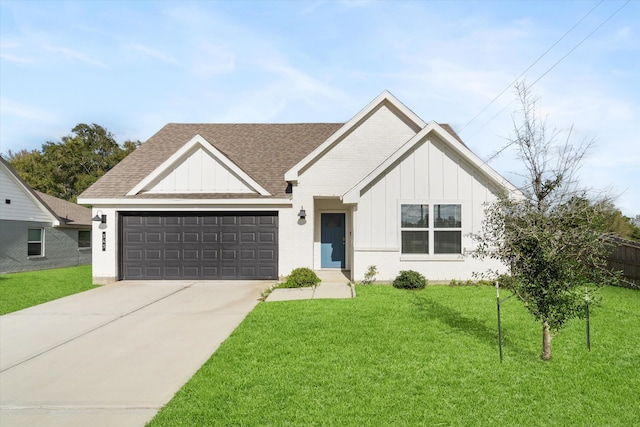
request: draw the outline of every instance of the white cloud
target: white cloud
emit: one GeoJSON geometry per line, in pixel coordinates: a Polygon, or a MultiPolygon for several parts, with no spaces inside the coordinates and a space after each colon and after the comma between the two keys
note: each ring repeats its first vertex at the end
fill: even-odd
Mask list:
{"type": "Polygon", "coordinates": [[[60,53],[69,58],[81,61],[91,65],[100,67],[104,67],[104,64],[100,61],[89,56],[85,54],[68,48],[57,46],[45,46],[45,50],[52,53],[60,53]]]}
{"type": "Polygon", "coordinates": [[[9,62],[15,63],[18,64],[31,64],[36,62],[35,59],[27,57],[22,57],[13,55],[3,52],[4,53],[0,54],[0,58],[9,62]]]}
{"type": "Polygon", "coordinates": [[[156,50],[146,46],[138,44],[130,44],[125,46],[126,49],[132,50],[137,52],[143,55],[165,62],[173,64],[179,64],[177,60],[171,56],[166,54],[162,51],[156,50]]]}
{"type": "Polygon", "coordinates": [[[194,54],[193,62],[191,65],[191,69],[194,74],[200,77],[209,78],[216,75],[234,71],[236,64],[236,55],[229,47],[221,44],[215,44],[207,42],[201,42],[197,50],[194,54]]]}
{"type": "Polygon", "coordinates": [[[31,121],[50,124],[55,123],[57,119],[56,115],[50,112],[46,111],[3,97],[0,100],[0,110],[4,116],[6,114],[31,121]]]}

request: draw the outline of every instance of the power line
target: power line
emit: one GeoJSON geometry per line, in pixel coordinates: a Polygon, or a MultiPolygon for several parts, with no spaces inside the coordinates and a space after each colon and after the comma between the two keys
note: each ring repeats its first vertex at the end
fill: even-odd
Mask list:
{"type": "MultiPolygon", "coordinates": [[[[550,67],[531,84],[528,87],[532,87],[572,53],[597,31],[609,21],[632,0],[627,0],[608,17],[586,36],[564,55],[550,67]]],[[[568,34],[567,32],[539,58],[524,72],[497,96],[474,117],[474,118],[464,125],[460,132],[469,124],[474,120],[488,107],[497,99],[537,62],[554,46],[568,34]]],[[[476,134],[485,127],[503,112],[507,108],[514,102],[513,100],[504,107],[479,128],[474,134],[476,134]]],[[[496,152],[496,153],[484,162],[485,164],[500,154],[514,142],[510,143],[496,152]]],[[[569,32],[585,18],[600,4],[605,0],[602,0],[593,8],[575,25],[569,30],[569,32]]]]}
{"type": "Polygon", "coordinates": [[[459,132],[461,132],[480,115],[499,98],[509,89],[513,87],[513,85],[545,56],[551,50],[570,33],[585,19],[605,0],[601,0],[568,30],[554,43],[542,54],[531,64],[517,77],[510,83],[496,96],[486,105],[470,120],[461,128],[459,132]]]}

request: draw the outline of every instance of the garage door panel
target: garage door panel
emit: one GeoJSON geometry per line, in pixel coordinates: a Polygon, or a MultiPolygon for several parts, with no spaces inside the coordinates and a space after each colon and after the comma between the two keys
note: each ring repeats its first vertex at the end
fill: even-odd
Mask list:
{"type": "Polygon", "coordinates": [[[189,243],[190,242],[196,242],[200,241],[200,234],[197,232],[184,232],[183,235],[183,242],[189,243]]]}
{"type": "Polygon", "coordinates": [[[240,235],[240,242],[254,242],[257,240],[256,236],[256,232],[241,232],[240,235]]]}
{"type": "Polygon", "coordinates": [[[142,223],[147,227],[162,227],[164,224],[162,218],[157,216],[152,216],[150,217],[142,218],[142,223]]]}
{"type": "Polygon", "coordinates": [[[144,234],[141,232],[127,232],[125,235],[125,242],[130,243],[142,242],[144,238],[144,234]]]}
{"type": "Polygon", "coordinates": [[[230,260],[234,260],[238,258],[238,255],[237,250],[229,249],[222,249],[221,252],[221,260],[225,261],[230,260]]]}
{"type": "Polygon", "coordinates": [[[203,249],[202,254],[202,260],[205,261],[217,261],[219,258],[219,251],[216,249],[203,249]]]}
{"type": "Polygon", "coordinates": [[[256,224],[256,217],[254,216],[242,216],[239,218],[239,222],[240,226],[248,225],[251,226],[255,226],[256,224]]]}
{"type": "Polygon", "coordinates": [[[278,253],[274,250],[267,249],[263,249],[259,251],[259,259],[262,260],[275,260],[278,253]]]}
{"type": "Polygon", "coordinates": [[[220,224],[223,226],[227,226],[231,225],[235,226],[237,224],[238,220],[239,219],[235,216],[229,216],[231,215],[227,216],[222,216],[221,219],[220,224]]]}
{"type": "Polygon", "coordinates": [[[267,242],[271,243],[275,243],[276,239],[276,236],[274,232],[260,232],[258,235],[258,241],[261,242],[267,243],[267,242]]]}
{"type": "Polygon", "coordinates": [[[191,215],[180,213],[121,213],[121,275],[123,279],[163,279],[167,280],[190,279],[278,279],[277,258],[278,249],[277,236],[278,222],[276,213],[200,213],[191,215]]]}
{"type": "Polygon", "coordinates": [[[199,257],[200,251],[197,249],[187,249],[183,250],[183,259],[185,262],[192,261],[199,261],[200,255],[199,257]]]}
{"type": "Polygon", "coordinates": [[[162,254],[161,250],[157,249],[146,249],[144,253],[144,259],[147,261],[160,261],[162,258],[161,254],[162,254]]]}
{"type": "Polygon", "coordinates": [[[220,236],[221,237],[221,241],[224,243],[237,242],[238,238],[237,232],[222,232],[220,236]]]}
{"type": "Polygon", "coordinates": [[[218,233],[209,231],[204,231],[202,234],[202,242],[207,243],[217,243],[218,241],[218,233]]]}
{"type": "Polygon", "coordinates": [[[170,226],[175,226],[180,225],[182,219],[178,216],[164,216],[160,218],[164,221],[160,221],[164,224],[165,227],[170,226]]]}
{"type": "Polygon", "coordinates": [[[164,232],[164,239],[163,239],[165,243],[175,243],[180,242],[181,238],[180,240],[181,234],[178,232],[164,232]]]}
{"type": "Polygon", "coordinates": [[[176,249],[165,249],[164,252],[164,260],[167,261],[175,261],[180,259],[180,250],[176,249]]]}

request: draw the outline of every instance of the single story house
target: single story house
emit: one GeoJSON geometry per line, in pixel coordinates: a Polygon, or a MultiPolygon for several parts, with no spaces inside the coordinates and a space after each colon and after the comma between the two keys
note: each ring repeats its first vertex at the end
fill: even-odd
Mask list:
{"type": "Polygon", "coordinates": [[[379,280],[393,280],[401,270],[417,270],[431,280],[470,279],[473,272],[501,267],[466,256],[475,246],[468,234],[480,231],[485,202],[494,200],[499,192],[516,190],[512,185],[472,153],[449,126],[434,122],[426,123],[386,90],[346,123],[261,124],[168,124],[79,196],[79,203],[93,205],[93,213],[104,219],[93,229],[93,271],[95,284],[120,280],[231,279],[279,279],[298,267],[345,270],[353,281],[361,280],[371,264],[377,267],[379,280]]]}
{"type": "Polygon", "coordinates": [[[4,159],[0,156],[0,273],[16,272],[83,265],[91,264],[91,210],[81,206],[34,190],[28,186],[4,159]]]}

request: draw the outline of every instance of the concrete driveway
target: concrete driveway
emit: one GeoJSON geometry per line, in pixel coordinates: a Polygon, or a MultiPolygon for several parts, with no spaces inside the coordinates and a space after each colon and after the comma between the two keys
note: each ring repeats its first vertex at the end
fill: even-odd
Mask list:
{"type": "Polygon", "coordinates": [[[255,306],[261,293],[273,282],[144,282],[122,281],[0,317],[0,425],[4,427],[17,426],[144,426],[175,393],[203,364],[255,306]]]}

